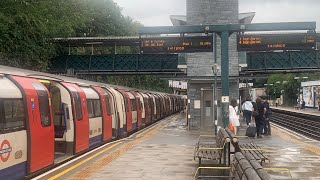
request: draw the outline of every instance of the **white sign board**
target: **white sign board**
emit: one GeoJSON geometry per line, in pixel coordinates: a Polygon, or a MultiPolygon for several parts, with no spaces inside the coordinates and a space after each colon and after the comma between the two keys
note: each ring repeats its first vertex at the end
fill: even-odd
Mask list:
{"type": "Polygon", "coordinates": [[[194,100],[194,109],[200,109],[200,100],[194,100]]]}
{"type": "Polygon", "coordinates": [[[222,103],[228,103],[229,101],[229,96],[222,96],[222,103]]]}

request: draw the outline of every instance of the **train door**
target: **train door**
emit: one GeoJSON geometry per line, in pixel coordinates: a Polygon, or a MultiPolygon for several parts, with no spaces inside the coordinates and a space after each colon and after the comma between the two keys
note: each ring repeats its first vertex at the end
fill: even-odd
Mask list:
{"type": "Polygon", "coordinates": [[[99,94],[100,98],[102,117],[102,139],[103,141],[107,141],[111,139],[112,137],[112,105],[110,96],[107,91],[101,88],[101,87],[96,86],[92,88],[99,94]]]}
{"type": "Polygon", "coordinates": [[[72,105],[71,96],[69,92],[63,85],[58,82],[54,81],[40,81],[45,85],[49,91],[51,96],[51,105],[53,117],[55,137],[55,162],[59,162],[73,155],[74,153],[74,120],[72,112],[72,105]]]}
{"type": "Polygon", "coordinates": [[[149,103],[149,99],[150,99],[148,95],[141,93],[143,97],[144,104],[145,110],[145,118],[146,118],[145,122],[147,125],[150,121],[151,123],[151,105],[149,103]]]}
{"type": "Polygon", "coordinates": [[[84,92],[86,96],[88,114],[89,118],[89,147],[94,147],[98,145],[102,142],[102,119],[101,102],[100,98],[97,92],[92,89],[93,88],[87,87],[80,87],[84,92]]]}
{"type": "Polygon", "coordinates": [[[52,121],[51,102],[49,93],[47,89],[38,81],[34,79],[16,76],[12,76],[12,80],[16,82],[20,86],[21,90],[24,94],[26,103],[28,120],[27,124],[28,130],[28,169],[28,173],[33,173],[37,171],[54,163],[54,125],[52,121]]]}
{"type": "Polygon", "coordinates": [[[137,110],[138,120],[138,127],[143,127],[141,126],[145,125],[145,109],[144,105],[143,96],[141,94],[137,92],[133,92],[136,98],[137,108],[138,106],[137,110]]]}
{"type": "Polygon", "coordinates": [[[0,74],[0,82],[1,86],[0,91],[0,140],[1,148],[0,146],[1,156],[0,175],[0,179],[22,179],[27,173],[27,155],[29,151],[27,147],[29,147],[28,143],[29,131],[27,131],[27,127],[26,120],[28,119],[27,114],[25,103],[26,98],[22,94],[18,87],[4,75],[0,74]]]}
{"type": "Polygon", "coordinates": [[[143,124],[148,124],[151,120],[150,116],[151,112],[150,113],[151,109],[151,108],[149,104],[149,97],[145,94],[140,92],[139,94],[142,96],[143,105],[144,109],[144,116],[142,116],[142,118],[144,117],[143,124]]]}
{"type": "Polygon", "coordinates": [[[160,118],[161,109],[160,105],[161,107],[160,103],[159,98],[156,94],[154,94],[156,107],[156,115],[155,113],[156,117],[156,120],[159,120],[160,118]]]}
{"type": "Polygon", "coordinates": [[[137,129],[138,123],[138,110],[139,106],[137,106],[137,100],[135,96],[132,92],[126,92],[128,95],[130,99],[130,103],[131,109],[128,110],[131,111],[132,119],[132,130],[133,130],[137,129]]]}
{"type": "Polygon", "coordinates": [[[132,129],[132,118],[131,107],[130,98],[128,94],[123,90],[119,89],[118,91],[122,94],[124,101],[125,106],[126,118],[126,132],[130,132],[132,129]]]}
{"type": "Polygon", "coordinates": [[[150,98],[150,102],[152,105],[152,111],[151,109],[152,115],[152,122],[153,122],[157,120],[157,115],[156,117],[157,113],[157,109],[156,102],[155,98],[153,94],[149,94],[150,98]]]}
{"type": "Polygon", "coordinates": [[[169,94],[168,96],[169,106],[169,115],[173,114],[172,113],[172,98],[169,94]]]}
{"type": "Polygon", "coordinates": [[[88,113],[87,109],[86,96],[82,89],[78,86],[72,83],[62,82],[61,84],[67,88],[71,95],[72,101],[72,109],[74,120],[75,137],[74,140],[74,154],[85,150],[88,149],[89,145],[89,120],[88,113]]]}
{"type": "Polygon", "coordinates": [[[126,112],[125,103],[125,99],[121,93],[113,88],[109,87],[111,88],[107,88],[112,94],[114,98],[115,108],[116,106],[115,111],[117,119],[116,118],[116,123],[113,123],[113,130],[115,127],[118,131],[117,134],[119,135],[123,135],[126,131],[126,112]]]}
{"type": "Polygon", "coordinates": [[[109,88],[104,87],[104,88],[101,89],[107,93],[106,96],[106,97],[107,115],[111,117],[112,123],[111,121],[112,128],[111,126],[112,132],[112,138],[116,138],[118,136],[120,124],[120,120],[119,114],[117,110],[118,109],[116,103],[116,97],[109,88]]]}

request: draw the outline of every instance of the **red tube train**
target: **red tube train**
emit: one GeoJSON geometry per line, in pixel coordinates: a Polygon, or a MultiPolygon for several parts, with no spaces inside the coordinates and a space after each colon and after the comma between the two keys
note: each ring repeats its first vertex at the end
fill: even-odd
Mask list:
{"type": "Polygon", "coordinates": [[[143,91],[77,79],[4,66],[0,66],[0,161],[0,179],[20,179],[26,176],[34,174],[44,169],[49,168],[57,163],[75,156],[88,150],[118,138],[124,137],[134,131],[136,131],[161,119],[184,109],[186,105],[186,99],[184,96],[172,95],[163,93],[143,91]]]}

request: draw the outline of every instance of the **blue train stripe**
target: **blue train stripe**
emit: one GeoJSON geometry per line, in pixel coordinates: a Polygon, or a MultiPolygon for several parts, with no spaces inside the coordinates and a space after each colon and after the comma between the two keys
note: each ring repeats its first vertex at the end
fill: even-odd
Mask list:
{"type": "Polygon", "coordinates": [[[137,127],[137,123],[133,123],[132,125],[132,129],[135,130],[137,127]]]}
{"type": "Polygon", "coordinates": [[[10,167],[0,170],[0,179],[6,179],[15,180],[19,180],[26,176],[26,172],[27,162],[25,161],[23,162],[10,167]]]}
{"type": "Polygon", "coordinates": [[[89,146],[90,148],[95,146],[99,144],[102,140],[102,135],[98,135],[98,136],[93,137],[89,139],[89,146]]]}

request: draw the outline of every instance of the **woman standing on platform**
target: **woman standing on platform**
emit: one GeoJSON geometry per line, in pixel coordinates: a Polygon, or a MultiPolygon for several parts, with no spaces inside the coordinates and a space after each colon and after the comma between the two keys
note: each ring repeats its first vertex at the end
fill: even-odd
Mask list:
{"type": "Polygon", "coordinates": [[[237,135],[237,127],[240,126],[239,118],[238,114],[238,110],[237,101],[238,100],[232,99],[229,106],[229,122],[232,127],[232,128],[229,129],[232,130],[233,130],[234,134],[237,135]]]}

